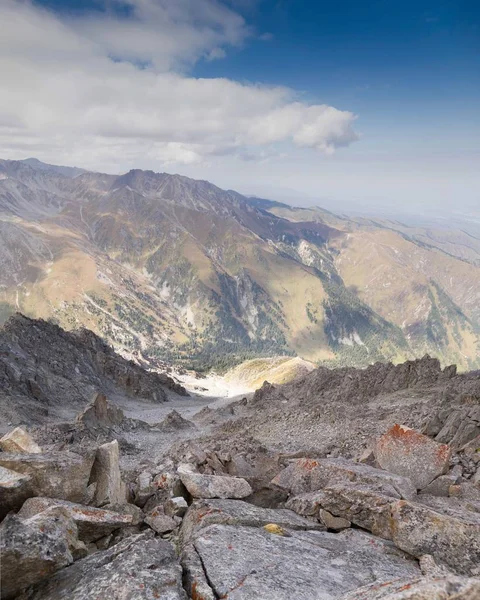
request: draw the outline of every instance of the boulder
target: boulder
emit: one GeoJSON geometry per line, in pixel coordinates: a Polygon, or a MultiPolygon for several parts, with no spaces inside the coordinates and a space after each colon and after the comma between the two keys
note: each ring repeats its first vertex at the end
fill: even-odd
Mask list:
{"type": "Polygon", "coordinates": [[[437,477],[447,472],[451,455],[451,448],[444,444],[440,444],[428,437],[412,429],[396,424],[380,438],[375,445],[375,456],[378,463],[385,470],[410,479],[417,489],[423,489],[437,477]]]}
{"type": "MultiPolygon", "coordinates": [[[[440,563],[448,566],[460,574],[475,575],[480,563],[480,514],[459,503],[451,503],[455,499],[420,496],[422,504],[391,498],[366,487],[360,487],[350,484],[333,486],[315,493],[315,505],[350,521],[354,524],[379,536],[393,541],[397,547],[418,558],[425,554],[430,554],[440,563]]],[[[300,496],[289,501],[287,506],[301,514],[305,514],[304,506],[311,506],[313,493],[307,498],[300,496]]]]}
{"type": "Polygon", "coordinates": [[[126,503],[126,487],[122,480],[119,463],[119,450],[118,441],[115,440],[98,447],[92,469],[89,483],[96,483],[97,485],[94,496],[93,505],[100,506],[110,503],[126,503]]]}
{"type": "Polygon", "coordinates": [[[252,493],[252,488],[246,480],[235,477],[208,475],[193,472],[188,465],[180,465],[178,469],[178,473],[182,482],[185,486],[190,494],[195,498],[244,498],[248,496],[252,493]]]}
{"type": "MultiPolygon", "coordinates": [[[[276,535],[263,529],[243,526],[212,525],[201,530],[191,546],[200,559],[209,585],[216,597],[232,600],[290,600],[295,597],[304,600],[332,600],[350,591],[373,582],[389,581],[393,577],[418,577],[420,572],[417,564],[388,542],[376,539],[370,535],[356,530],[345,530],[337,534],[319,531],[291,531],[288,536],[276,535]]],[[[187,578],[195,579],[188,573],[189,565],[196,562],[192,559],[189,563],[184,562],[187,578]]]]}
{"type": "Polygon", "coordinates": [[[182,430],[194,429],[195,425],[190,421],[186,419],[175,410],[172,410],[165,418],[162,422],[152,426],[166,432],[174,432],[182,430]]]}
{"type": "Polygon", "coordinates": [[[386,583],[374,583],[356,590],[344,596],[339,600],[477,600],[480,596],[480,579],[461,577],[453,575],[446,575],[441,577],[429,578],[399,579],[386,583]]]}
{"type": "Polygon", "coordinates": [[[40,514],[27,519],[23,519],[15,515],[8,515],[0,526],[1,591],[3,599],[16,597],[21,590],[50,576],[56,571],[71,564],[74,559],[72,552],[78,549],[77,528],[74,522],[65,511],[57,510],[40,514]]]}
{"type": "Polygon", "coordinates": [[[322,523],[329,529],[338,531],[344,529],[351,527],[351,522],[341,517],[337,517],[333,515],[328,511],[324,509],[320,509],[319,512],[318,517],[321,523],[322,523]]]}
{"type": "Polygon", "coordinates": [[[41,448],[37,445],[33,439],[26,431],[19,427],[17,427],[10,432],[4,435],[0,440],[0,448],[5,452],[28,454],[42,453],[41,448]]]}
{"type": "Polygon", "coordinates": [[[102,507],[105,510],[112,511],[118,513],[122,515],[129,515],[133,518],[131,523],[133,526],[140,525],[144,520],[145,514],[140,508],[133,504],[129,503],[120,503],[118,504],[107,504],[102,507]]]}
{"type": "Polygon", "coordinates": [[[138,475],[136,483],[135,494],[135,503],[138,507],[143,508],[148,500],[154,493],[153,482],[152,483],[153,478],[151,473],[144,471],[138,475]]]}
{"type": "Polygon", "coordinates": [[[106,396],[101,393],[96,393],[91,401],[81,413],[77,417],[77,422],[84,425],[87,429],[92,430],[110,429],[121,425],[125,418],[123,411],[119,408],[109,403],[106,396]]]}
{"type": "Polygon", "coordinates": [[[40,454],[22,454],[0,453],[0,466],[30,477],[31,481],[31,496],[38,496],[68,500],[74,502],[83,502],[88,483],[93,461],[93,455],[81,456],[75,453],[66,451],[53,451],[40,454]]]}
{"type": "Polygon", "coordinates": [[[12,510],[18,510],[26,499],[32,495],[31,486],[31,477],[28,475],[24,475],[0,466],[0,520],[4,518],[7,513],[12,510]]]}
{"type": "Polygon", "coordinates": [[[469,500],[480,503],[480,483],[470,482],[463,482],[459,484],[450,486],[449,491],[449,496],[456,497],[462,499],[469,500]]]}
{"type": "Polygon", "coordinates": [[[46,510],[52,507],[61,507],[65,509],[68,514],[77,525],[79,539],[85,542],[93,542],[109,534],[117,529],[132,525],[133,517],[128,514],[121,515],[115,512],[92,507],[85,506],[71,502],[47,498],[36,497],[28,499],[19,511],[18,516],[24,518],[29,518],[46,510]]]}
{"type": "Polygon", "coordinates": [[[341,458],[313,459],[303,458],[294,461],[272,480],[272,484],[285,490],[292,495],[297,495],[315,491],[334,484],[341,483],[355,482],[361,485],[372,485],[382,490],[388,495],[399,498],[412,499],[416,494],[415,487],[408,478],[387,472],[364,464],[360,464],[341,458]]]}
{"type": "Polygon", "coordinates": [[[313,522],[301,517],[290,510],[262,508],[237,500],[226,500],[213,499],[209,500],[196,500],[189,508],[184,518],[181,529],[180,536],[182,543],[186,544],[199,530],[212,524],[233,525],[244,525],[250,527],[262,527],[269,524],[276,524],[288,530],[325,530],[324,526],[317,522],[313,522]]]}
{"type": "Polygon", "coordinates": [[[442,475],[433,480],[433,481],[421,490],[421,494],[426,494],[436,496],[446,497],[449,496],[449,490],[452,485],[455,485],[458,479],[458,476],[451,474],[445,474],[447,475],[442,475]]]}
{"type": "Polygon", "coordinates": [[[127,599],[144,600],[188,600],[182,586],[182,570],[176,558],[173,546],[167,541],[160,539],[154,539],[148,534],[133,535],[105,551],[97,552],[50,577],[47,581],[26,591],[16,600],[123,600],[127,599]]]}
{"type": "Polygon", "coordinates": [[[171,517],[177,516],[179,517],[183,517],[188,509],[188,505],[186,501],[183,497],[175,497],[168,500],[167,501],[164,506],[165,514],[171,517]]]}
{"type": "Polygon", "coordinates": [[[151,527],[155,531],[160,534],[168,533],[172,531],[178,527],[178,523],[171,517],[165,514],[163,507],[159,506],[147,514],[145,518],[145,523],[151,527]]]}

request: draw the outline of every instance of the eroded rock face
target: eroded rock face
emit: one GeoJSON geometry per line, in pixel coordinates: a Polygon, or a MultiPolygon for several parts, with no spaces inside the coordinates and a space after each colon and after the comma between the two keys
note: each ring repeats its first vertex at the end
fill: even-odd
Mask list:
{"type": "Polygon", "coordinates": [[[480,435],[480,404],[476,398],[472,395],[471,400],[464,405],[458,406],[448,406],[440,410],[431,417],[427,425],[426,431],[429,435],[434,436],[437,441],[441,443],[447,443],[453,448],[457,449],[463,446],[480,435]]]}
{"type": "Polygon", "coordinates": [[[32,454],[43,452],[33,439],[24,429],[17,427],[10,432],[4,435],[0,440],[0,448],[5,452],[32,454]]]}
{"type": "Polygon", "coordinates": [[[94,505],[100,507],[109,503],[116,504],[126,502],[126,487],[122,480],[119,463],[119,448],[117,439],[102,445],[97,449],[94,463],[92,469],[89,483],[96,483],[96,488],[93,501],[94,505]]]}
{"type": "Polygon", "coordinates": [[[1,587],[2,598],[13,598],[23,589],[30,585],[37,583],[50,576],[56,571],[72,563],[74,558],[71,551],[75,545],[77,529],[75,524],[68,514],[59,511],[54,513],[41,514],[25,520],[13,515],[7,516],[0,526],[1,587]]]}
{"type": "Polygon", "coordinates": [[[25,592],[16,600],[90,600],[94,599],[123,600],[129,599],[142,600],[188,600],[182,586],[182,570],[176,558],[173,546],[165,540],[154,539],[146,533],[132,536],[109,549],[92,555],[55,574],[44,583],[25,592]]]}
{"type": "Polygon", "coordinates": [[[388,495],[395,497],[408,499],[415,497],[416,493],[415,487],[408,478],[394,474],[363,464],[357,464],[342,458],[316,459],[303,458],[293,462],[273,479],[271,483],[287,491],[293,495],[316,491],[334,484],[346,482],[355,482],[361,485],[372,485],[382,490],[388,495]]]}
{"type": "Polygon", "coordinates": [[[25,519],[40,513],[52,507],[62,507],[77,525],[79,539],[85,542],[90,542],[95,541],[116,530],[133,524],[133,519],[132,515],[126,514],[119,514],[115,512],[64,501],[46,498],[37,498],[28,499],[19,511],[18,516],[25,519]]]}
{"type": "Polygon", "coordinates": [[[181,465],[178,469],[178,473],[182,482],[185,486],[190,494],[195,498],[244,498],[248,496],[252,493],[252,488],[246,480],[240,478],[208,475],[193,472],[188,465],[181,465]]]}
{"type": "Polygon", "coordinates": [[[338,534],[316,531],[291,531],[288,537],[272,534],[264,529],[240,526],[213,525],[202,530],[195,539],[193,545],[203,564],[207,578],[217,597],[233,600],[290,600],[295,597],[304,600],[331,600],[369,583],[387,581],[394,577],[414,577],[419,575],[418,565],[389,543],[356,530],[346,530],[338,534]]]}
{"type": "Polygon", "coordinates": [[[443,474],[448,470],[451,453],[450,447],[438,443],[426,436],[410,428],[396,424],[379,439],[375,447],[375,456],[378,463],[383,469],[410,479],[417,489],[422,489],[432,482],[435,478],[443,474]]]}
{"type": "Polygon", "coordinates": [[[31,481],[31,495],[68,500],[74,502],[82,502],[87,488],[93,461],[93,454],[82,456],[72,452],[62,451],[64,452],[47,452],[40,454],[22,454],[0,453],[0,466],[30,477],[31,481]]]}
{"type": "Polygon", "coordinates": [[[0,520],[10,511],[19,509],[27,498],[32,495],[31,478],[29,475],[24,475],[0,466],[0,520]]]}

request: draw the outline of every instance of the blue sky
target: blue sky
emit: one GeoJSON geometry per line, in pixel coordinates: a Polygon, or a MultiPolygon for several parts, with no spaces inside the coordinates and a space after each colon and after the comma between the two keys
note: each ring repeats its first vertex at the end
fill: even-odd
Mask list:
{"type": "MultiPolygon", "coordinates": [[[[98,103],[77,116],[65,114],[64,124],[76,118],[84,121],[83,132],[91,131],[90,152],[80,144],[71,126],[58,124],[57,148],[49,150],[40,138],[50,107],[43,107],[41,117],[14,115],[31,129],[32,151],[42,158],[63,158],[63,163],[80,162],[92,169],[90,161],[97,160],[99,169],[120,170],[135,166],[180,172],[248,192],[306,203],[317,201],[342,208],[349,206],[399,208],[399,202],[409,210],[440,207],[447,210],[451,203],[467,208],[479,202],[480,119],[480,3],[472,0],[347,0],[332,2],[297,0],[145,0],[116,1],[40,0],[16,15],[11,0],[5,1],[27,35],[47,21],[53,36],[58,35],[58,45],[45,49],[32,48],[32,65],[47,70],[57,69],[54,52],[72,53],[72,71],[88,63],[90,72],[105,69],[105,88],[99,95],[98,103]],[[135,99],[118,108],[118,73],[127,78],[127,67],[132,69],[131,86],[147,85],[137,104],[143,116],[161,105],[151,131],[131,112],[135,99]],[[172,79],[183,105],[176,111],[177,100],[163,109],[164,89],[172,79]],[[117,122],[98,124],[98,114],[109,114],[105,102],[110,93],[119,116],[117,122]],[[168,122],[178,117],[178,131],[161,124],[163,110],[168,122]],[[87,39],[89,55],[82,61],[77,49],[87,39]],[[112,139],[122,146],[121,156],[113,156],[112,139]],[[156,105],[152,90],[162,87],[161,97],[156,105]],[[189,118],[198,123],[204,119],[201,127],[186,123],[189,118]],[[183,104],[189,93],[191,105],[183,104]],[[126,127],[128,118],[136,127],[126,127]],[[147,95],[152,103],[142,104],[147,95]]],[[[89,103],[99,86],[84,74],[82,93],[90,85],[89,103]]],[[[1,150],[18,155],[30,151],[25,143],[1,150]]],[[[59,70],[55,78],[60,88],[67,72],[59,70]]]]}

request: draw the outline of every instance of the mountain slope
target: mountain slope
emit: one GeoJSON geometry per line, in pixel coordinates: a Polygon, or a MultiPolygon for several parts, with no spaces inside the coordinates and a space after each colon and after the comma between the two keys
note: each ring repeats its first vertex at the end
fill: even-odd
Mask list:
{"type": "Polygon", "coordinates": [[[17,310],[33,316],[53,319],[66,328],[86,326],[104,337],[125,354],[153,362],[157,359],[179,360],[200,369],[209,367],[226,368],[241,360],[258,356],[297,355],[307,360],[340,364],[365,365],[380,359],[398,361],[428,352],[465,367],[480,366],[478,357],[480,280],[478,266],[385,225],[339,217],[321,209],[295,209],[279,203],[247,198],[233,191],[224,191],[209,183],[174,175],[135,170],[120,176],[86,172],[76,173],[37,166],[34,161],[0,161],[0,319],[17,310]]]}

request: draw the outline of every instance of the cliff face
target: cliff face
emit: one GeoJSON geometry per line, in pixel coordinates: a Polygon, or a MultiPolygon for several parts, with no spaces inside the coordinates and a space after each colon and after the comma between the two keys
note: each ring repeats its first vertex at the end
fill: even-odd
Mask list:
{"type": "Polygon", "coordinates": [[[19,416],[28,421],[34,421],[43,416],[61,416],[64,410],[83,406],[96,390],[111,394],[135,397],[158,403],[167,401],[167,389],[181,395],[188,395],[184,388],[167,375],[147,371],[137,364],[118,355],[94,333],[85,329],[69,332],[50,322],[28,318],[20,314],[16,314],[8,320],[0,331],[0,397],[2,401],[2,410],[7,420],[19,416]]]}

